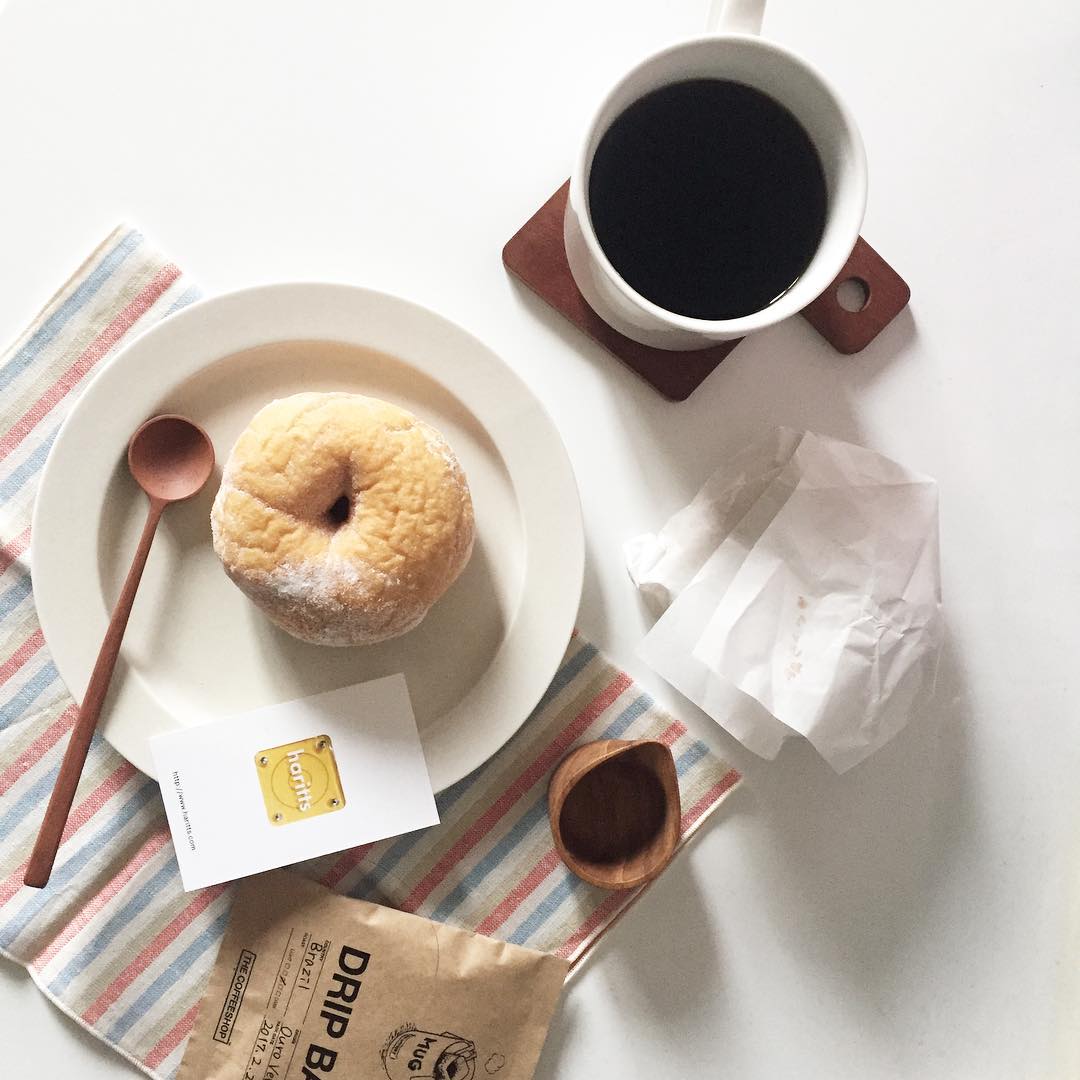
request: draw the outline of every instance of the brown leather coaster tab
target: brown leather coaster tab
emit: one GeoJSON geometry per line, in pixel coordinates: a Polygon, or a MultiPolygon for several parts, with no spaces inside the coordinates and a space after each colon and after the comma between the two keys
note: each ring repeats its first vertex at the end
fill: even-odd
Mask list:
{"type": "Polygon", "coordinates": [[[852,354],[862,350],[903,310],[910,298],[910,288],[889,264],[864,240],[860,237],[840,274],[821,296],[802,310],[801,314],[836,350],[844,354],[852,354]],[[862,289],[863,305],[858,311],[849,311],[839,303],[838,292],[841,284],[852,280],[862,289]]]}
{"type": "MultiPolygon", "coordinates": [[[[577,327],[608,350],[671,401],[684,401],[738,344],[738,340],[723,342],[705,349],[679,352],[644,346],[615,331],[586,304],[570,274],[563,242],[563,215],[570,182],[565,183],[504,246],[502,259],[508,270],[577,327]]],[[[860,238],[846,266],[824,295],[802,312],[808,320],[839,352],[850,353],[863,349],[906,304],[911,290],[880,256],[860,238]],[[863,284],[866,301],[859,312],[848,312],[836,299],[837,287],[852,277],[863,284]]]]}

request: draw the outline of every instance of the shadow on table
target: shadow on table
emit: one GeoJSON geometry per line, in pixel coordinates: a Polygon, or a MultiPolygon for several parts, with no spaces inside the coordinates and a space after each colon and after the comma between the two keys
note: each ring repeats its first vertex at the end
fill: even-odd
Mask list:
{"type": "MultiPolygon", "coordinates": [[[[688,702],[679,716],[696,715],[695,732],[745,773],[748,783],[733,797],[754,848],[751,864],[760,879],[752,886],[777,945],[807,972],[823,972],[869,1023],[888,1023],[891,990],[910,951],[922,947],[956,860],[978,827],[969,768],[970,703],[962,659],[946,640],[935,697],[892,742],[846,774],[838,777],[804,740],[789,740],[776,762],[764,762],[745,751],[688,702]]],[[[535,297],[521,293],[526,309],[608,378],[610,411],[620,426],[619,445],[643,489],[655,494],[657,520],[640,523],[643,529],[656,529],[671,512],[685,505],[720,462],[777,425],[807,429],[865,445],[868,441],[860,420],[876,382],[914,353],[918,332],[912,310],[905,310],[864,352],[840,356],[799,318],[743,341],[686,403],[670,403],[535,297]]],[[[656,889],[673,906],[649,913],[649,897],[599,948],[625,1002],[619,1009],[667,1041],[677,1036],[689,1015],[706,1024],[725,991],[722,962],[700,943],[718,939],[708,924],[720,918],[715,905],[700,897],[686,863],[668,872],[691,880],[680,888],[656,889]],[[656,992],[658,982],[677,980],[670,995],[656,992]],[[630,1000],[640,986],[651,986],[647,1001],[630,1000]]],[[[590,626],[606,626],[598,586],[587,587],[583,608],[590,626]]],[[[561,1034],[543,1058],[549,1075],[567,1035],[561,1034]]],[[[642,635],[652,622],[642,609],[642,635]]]]}
{"type": "Polygon", "coordinates": [[[894,986],[911,950],[925,947],[943,889],[962,862],[962,850],[971,843],[979,827],[969,770],[969,733],[973,720],[962,662],[947,638],[934,698],[891,743],[845,774],[837,777],[804,740],[790,740],[776,762],[755,769],[748,791],[770,844],[759,888],[779,943],[805,971],[828,971],[840,997],[851,1002],[866,1023],[888,1026],[894,986]]]}
{"type": "Polygon", "coordinates": [[[586,535],[583,587],[576,625],[580,627],[582,623],[582,613],[586,613],[587,621],[593,635],[591,639],[596,643],[602,643],[606,635],[596,634],[596,629],[607,626],[609,615],[598,568],[602,554],[596,551],[586,535]]]}
{"type": "MultiPolygon", "coordinates": [[[[17,1046],[8,1048],[8,1055],[14,1053],[17,1063],[34,1061],[46,1066],[41,1075],[60,1075],[49,1073],[49,1067],[58,1064],[64,1056],[74,1057],[74,1053],[64,1055],[67,1048],[76,1047],[82,1056],[79,1075],[83,1077],[114,1076],[143,1076],[144,1074],[58,1008],[47,1002],[45,1008],[56,1019],[49,1022],[48,1031],[39,1028],[31,1032],[23,1032],[23,1036],[32,1034],[35,1038],[29,1042],[16,1040],[17,1046]],[[55,1030],[64,1029],[73,1041],[66,1046],[55,1042],[43,1057],[39,1051],[22,1053],[24,1047],[38,1045],[43,1035],[46,1040],[55,1039],[55,1030]]],[[[5,995],[38,993],[26,972],[13,963],[0,958],[0,987],[5,995]]]]}
{"type": "MultiPolygon", "coordinates": [[[[805,429],[864,445],[868,442],[859,421],[861,400],[875,381],[913,349],[917,333],[912,315],[906,310],[869,348],[854,356],[840,356],[799,318],[743,341],[685,403],[666,402],[649,386],[613,361],[612,393],[613,411],[623,427],[622,445],[637,465],[643,487],[660,495],[672,511],[688,502],[718,465],[777,426],[805,429]]],[[[647,528],[660,527],[663,514],[647,528]]]]}
{"type": "MultiPolygon", "coordinates": [[[[620,1017],[620,1025],[612,1030],[612,1037],[629,1042],[693,1045],[695,1034],[715,1020],[716,1003],[725,993],[725,968],[718,944],[723,936],[713,923],[717,916],[716,907],[695,875],[688,854],[696,846],[694,840],[616,925],[602,938],[568,986],[554,1020],[536,1074],[537,1080],[553,1080],[574,1071],[605,1077],[604,1062],[569,1062],[575,1029],[583,1009],[582,996],[574,993],[581,980],[601,978],[607,987],[604,994],[620,1017]]],[[[717,816],[726,821],[752,807],[742,799],[743,788],[739,788],[727,799],[717,816]]],[[[586,1021],[593,1024],[612,1021],[591,1014],[586,1021]]]]}
{"type": "Polygon", "coordinates": [[[862,352],[848,357],[838,353],[799,316],[745,339],[685,402],[667,402],[653,388],[536,295],[515,281],[513,291],[529,316],[546,327],[588,365],[608,378],[613,408],[621,417],[627,434],[621,446],[640,463],[643,481],[661,493],[674,485],[694,491],[725,455],[776,425],[805,428],[859,443],[861,434],[857,419],[859,395],[911,350],[918,334],[911,307],[906,309],[862,352]]]}

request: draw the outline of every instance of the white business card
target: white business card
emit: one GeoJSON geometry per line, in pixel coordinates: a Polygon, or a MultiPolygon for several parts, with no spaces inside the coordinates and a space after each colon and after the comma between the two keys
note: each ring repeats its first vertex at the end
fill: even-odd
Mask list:
{"type": "Polygon", "coordinates": [[[205,887],[437,824],[439,817],[403,675],[395,675],[155,736],[150,743],[185,891],[205,887]]]}

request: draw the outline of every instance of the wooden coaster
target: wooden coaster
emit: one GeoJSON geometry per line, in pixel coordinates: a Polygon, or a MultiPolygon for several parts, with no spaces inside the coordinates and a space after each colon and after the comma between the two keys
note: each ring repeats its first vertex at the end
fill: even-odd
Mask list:
{"type": "MultiPolygon", "coordinates": [[[[563,215],[569,187],[568,180],[505,245],[502,258],[508,270],[549,304],[653,386],[662,395],[672,401],[684,401],[738,344],[738,340],[719,343],[706,349],[678,352],[641,345],[615,331],[588,306],[570,275],[563,242],[563,215]]],[[[801,313],[838,352],[849,354],[863,350],[907,304],[911,293],[905,281],[860,237],[847,263],[830,287],[801,313]],[[861,286],[866,300],[861,310],[852,313],[837,302],[838,285],[854,278],[861,286]]]]}

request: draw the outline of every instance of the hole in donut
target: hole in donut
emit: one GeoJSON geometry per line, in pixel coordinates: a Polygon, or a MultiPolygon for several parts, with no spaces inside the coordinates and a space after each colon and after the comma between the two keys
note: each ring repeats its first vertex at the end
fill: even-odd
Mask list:
{"type": "Polygon", "coordinates": [[[326,512],[326,518],[331,527],[337,527],[344,523],[348,518],[350,512],[351,506],[349,498],[343,495],[336,500],[329,508],[326,512]]]}

